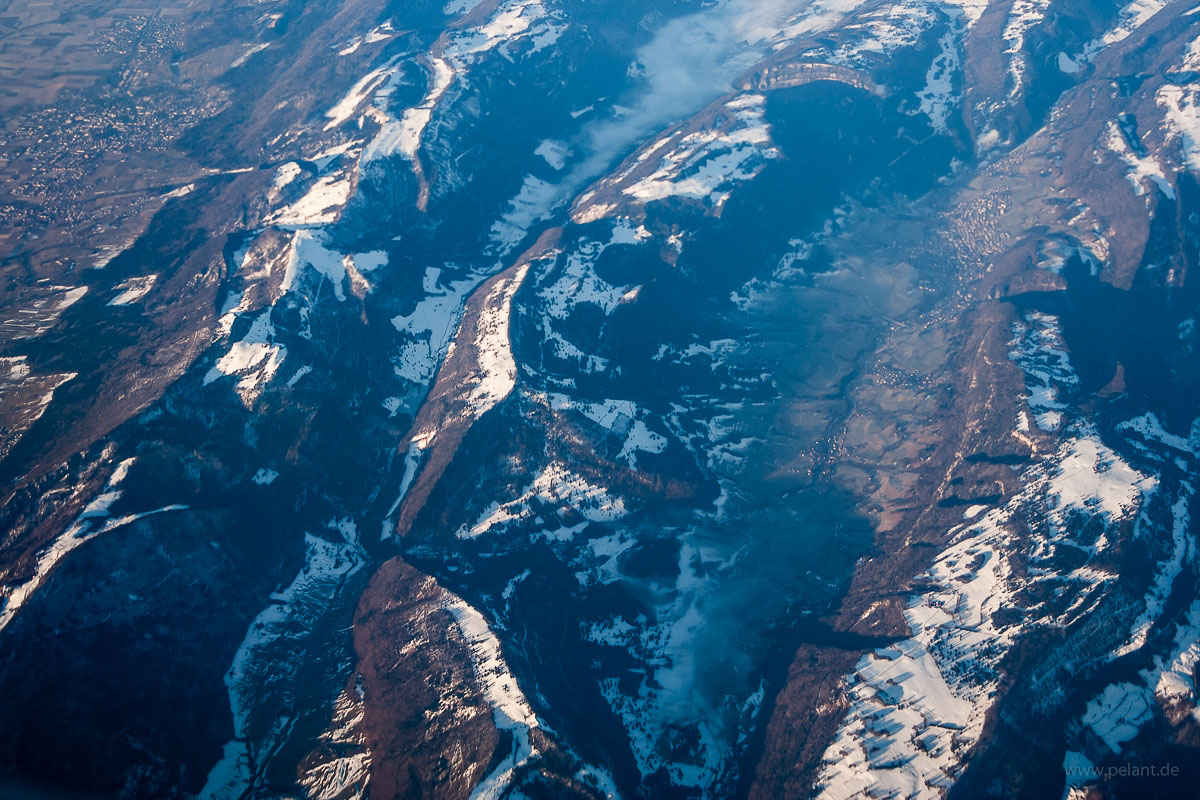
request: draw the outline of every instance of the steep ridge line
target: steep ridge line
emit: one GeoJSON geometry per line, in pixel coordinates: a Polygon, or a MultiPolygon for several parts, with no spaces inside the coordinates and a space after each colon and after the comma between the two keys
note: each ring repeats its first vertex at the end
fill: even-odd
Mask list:
{"type": "Polygon", "coordinates": [[[496,369],[505,369],[504,355],[511,364],[511,352],[498,353],[487,346],[510,348],[508,322],[513,296],[522,283],[531,263],[552,253],[557,245],[562,228],[556,227],[546,231],[511,266],[483,283],[467,301],[459,328],[448,349],[433,387],[418,413],[410,430],[400,444],[400,450],[409,455],[399,515],[394,531],[401,538],[407,534],[436,484],[454,456],[468,431],[479,418],[508,395],[515,380],[515,364],[511,376],[496,373],[496,369]]]}
{"type": "Polygon", "coordinates": [[[883,90],[866,75],[849,68],[819,63],[805,62],[784,62],[769,65],[752,73],[739,84],[743,91],[769,91],[797,87],[805,84],[822,81],[838,82],[876,94],[882,94],[883,90]]]}

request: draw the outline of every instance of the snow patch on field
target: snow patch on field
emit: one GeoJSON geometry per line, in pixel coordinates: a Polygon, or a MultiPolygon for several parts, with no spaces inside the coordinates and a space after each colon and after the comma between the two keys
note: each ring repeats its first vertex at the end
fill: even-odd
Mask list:
{"type": "Polygon", "coordinates": [[[608,366],[608,359],[591,353],[586,353],[553,328],[552,320],[548,317],[542,319],[544,341],[553,349],[553,356],[574,363],[579,370],[584,373],[604,372],[608,366]]]}
{"type": "Polygon", "coordinates": [[[1081,59],[1075,58],[1065,52],[1060,51],[1057,57],[1057,63],[1059,70],[1065,74],[1078,74],[1087,63],[1081,59]]]}
{"type": "Polygon", "coordinates": [[[140,300],[151,291],[157,280],[157,275],[149,275],[143,277],[131,278],[119,284],[115,287],[120,292],[107,304],[111,306],[122,306],[132,304],[140,300]]]}
{"type": "Polygon", "coordinates": [[[338,55],[344,57],[354,53],[365,44],[372,44],[388,40],[395,37],[397,33],[389,20],[371,30],[367,34],[353,37],[348,43],[338,50],[338,55]]]}
{"type": "Polygon", "coordinates": [[[1067,392],[1078,386],[1078,380],[1070,365],[1057,318],[1040,312],[1030,312],[1023,321],[1014,325],[1014,339],[1008,344],[1011,348],[1009,356],[1026,373],[1027,403],[1039,428],[1048,431],[1056,431],[1062,422],[1062,411],[1067,407],[1059,398],[1060,392],[1067,392]]]}
{"type": "Polygon", "coordinates": [[[10,339],[15,340],[37,339],[56,324],[64,312],[75,304],[87,294],[89,287],[39,284],[37,293],[26,303],[16,310],[13,316],[3,321],[10,339]]]}
{"type": "Polygon", "coordinates": [[[269,485],[275,481],[280,474],[276,471],[265,467],[258,469],[252,478],[252,482],[258,485],[269,485]]]}
{"type": "Polygon", "coordinates": [[[1053,505],[1048,520],[1062,528],[1066,527],[1065,510],[1085,509],[1112,519],[1124,518],[1136,507],[1140,496],[1153,491],[1157,485],[1156,478],[1138,473],[1096,437],[1083,437],[1070,440],[1060,452],[1056,465],[1047,487],[1053,505]]]}
{"type": "Polygon", "coordinates": [[[1120,9],[1117,23],[1101,37],[1086,44],[1082,53],[1072,59],[1072,63],[1080,66],[1093,60],[1097,54],[1109,46],[1123,41],[1135,32],[1167,5],[1168,0],[1133,0],[1120,9]]]}
{"type": "Polygon", "coordinates": [[[461,318],[463,305],[468,294],[480,281],[474,277],[443,283],[441,279],[442,268],[430,267],[426,271],[423,281],[424,296],[410,314],[393,317],[392,324],[404,337],[400,352],[394,361],[396,374],[408,381],[424,383],[432,378],[441,359],[448,347],[461,318]]]}
{"type": "Polygon", "coordinates": [[[207,386],[225,376],[237,376],[238,380],[235,389],[247,409],[252,406],[268,383],[272,380],[286,357],[286,349],[283,345],[274,343],[275,329],[271,322],[272,307],[267,307],[254,321],[244,337],[231,345],[229,351],[219,358],[203,379],[203,385],[207,386]]]}
{"type": "Polygon", "coordinates": [[[187,195],[194,191],[195,187],[194,183],[188,183],[190,184],[183,185],[163,194],[160,199],[165,199],[163,200],[179,198],[187,195]]]}
{"type": "Polygon", "coordinates": [[[725,107],[733,113],[734,123],[728,130],[714,129],[689,133],[676,140],[665,140],[658,149],[653,148],[644,154],[645,158],[656,157],[659,164],[654,172],[633,182],[621,190],[627,195],[645,203],[672,197],[707,199],[714,207],[721,207],[726,196],[720,190],[730,183],[749,180],[758,174],[767,161],[778,157],[778,152],[771,144],[769,127],[765,120],[765,97],[760,94],[742,94],[727,102],[725,107]]]}
{"type": "Polygon", "coordinates": [[[59,313],[64,311],[73,305],[87,293],[87,287],[76,287],[72,288],[67,288],[58,301],[54,304],[54,310],[59,313]]]}
{"type": "Polygon", "coordinates": [[[601,522],[619,519],[628,513],[623,500],[610,494],[606,488],[592,483],[563,464],[553,462],[541,470],[534,480],[514,499],[503,503],[493,502],[470,527],[464,526],[456,533],[459,538],[471,538],[504,530],[511,522],[526,523],[540,518],[539,511],[549,507],[558,515],[573,512],[592,522],[601,522]]]}
{"type": "Polygon", "coordinates": [[[1103,36],[1100,41],[1100,47],[1108,46],[1123,41],[1154,16],[1167,5],[1167,0],[1134,0],[1121,9],[1117,25],[1103,36]]]}
{"type": "Polygon", "coordinates": [[[1122,744],[1135,737],[1141,725],[1148,721],[1152,714],[1153,693],[1144,686],[1132,683],[1121,683],[1108,686],[1100,695],[1089,702],[1083,717],[1083,723],[1091,727],[1114,753],[1121,753],[1122,744]]]}
{"type": "Polygon", "coordinates": [[[1116,122],[1110,122],[1106,143],[1109,150],[1116,154],[1127,167],[1127,177],[1136,195],[1140,196],[1146,194],[1145,183],[1148,180],[1170,199],[1175,199],[1175,189],[1165,175],[1161,165],[1155,157],[1149,154],[1139,155],[1129,147],[1116,122]]]}
{"type": "MultiPolygon", "coordinates": [[[[384,114],[384,120],[380,130],[367,147],[363,156],[364,163],[386,156],[399,154],[411,160],[415,158],[424,132],[432,118],[436,106],[450,86],[454,76],[454,70],[444,58],[430,58],[427,62],[429,77],[429,88],[420,103],[405,110],[399,119],[384,114]]],[[[388,95],[382,92],[375,102],[386,110],[388,95]]]]}
{"type": "Polygon", "coordinates": [[[556,271],[557,279],[539,289],[539,294],[548,316],[556,320],[567,320],[575,307],[581,304],[592,304],[598,306],[606,315],[610,314],[621,304],[632,287],[628,286],[611,286],[596,274],[594,267],[601,255],[613,244],[624,241],[623,232],[629,229],[627,225],[615,227],[609,242],[605,242],[583,239],[566,256],[561,266],[556,271]]]}
{"type": "Polygon", "coordinates": [[[356,82],[340,100],[326,112],[325,116],[329,120],[324,127],[324,131],[330,131],[344,124],[350,120],[358,109],[387,79],[399,58],[393,58],[384,64],[370,71],[356,82]]]}
{"type": "Polygon", "coordinates": [[[963,28],[969,31],[982,15],[988,6],[990,0],[944,0],[943,4],[950,12],[961,16],[963,28]]]}
{"type": "Polygon", "coordinates": [[[368,251],[370,252],[355,253],[352,257],[354,266],[361,272],[366,273],[370,273],[388,264],[389,260],[388,255],[385,251],[368,251]]]}
{"type": "Polygon", "coordinates": [[[917,95],[920,110],[929,117],[935,130],[943,133],[947,131],[950,114],[958,103],[958,98],[953,87],[955,77],[959,70],[960,59],[958,49],[958,36],[953,32],[948,32],[939,39],[940,53],[934,57],[926,74],[925,86],[917,95]]]}
{"type": "Polygon", "coordinates": [[[344,207],[352,195],[355,183],[352,175],[339,172],[319,178],[306,194],[294,203],[275,212],[267,218],[267,222],[285,228],[303,228],[327,225],[337,221],[344,207]]]}
{"type": "Polygon", "coordinates": [[[596,402],[575,399],[564,394],[550,393],[543,398],[554,411],[574,411],[614,434],[623,437],[623,446],[617,458],[625,460],[633,469],[637,467],[637,452],[660,453],[666,449],[668,442],[665,437],[649,429],[645,421],[648,415],[632,401],[612,399],[596,402]]]}
{"type": "Polygon", "coordinates": [[[261,42],[248,47],[245,52],[231,63],[231,68],[237,68],[243,65],[254,55],[266,49],[270,46],[270,42],[261,42]]]}
{"type": "Polygon", "coordinates": [[[299,381],[312,372],[312,365],[302,365],[291,376],[286,383],[286,387],[290,388],[294,387],[299,381]]]}
{"type": "Polygon", "coordinates": [[[1156,94],[1157,104],[1164,110],[1164,124],[1171,137],[1178,142],[1181,149],[1182,162],[1186,168],[1194,172],[1200,172],[1200,93],[1195,84],[1184,86],[1167,84],[1161,87],[1156,94]]]}
{"type": "Polygon", "coordinates": [[[510,201],[504,214],[494,224],[490,232],[490,237],[498,255],[507,254],[524,239],[533,225],[549,217],[565,200],[562,187],[547,182],[532,175],[526,175],[521,188],[510,201]]]}
{"type": "Polygon", "coordinates": [[[862,62],[861,55],[868,54],[887,56],[899,49],[914,46],[934,21],[935,16],[931,5],[923,0],[904,0],[884,6],[878,10],[859,17],[863,21],[844,25],[842,31],[862,32],[863,36],[838,47],[832,59],[834,63],[847,63],[862,62]]]}
{"type": "Polygon", "coordinates": [[[33,375],[26,356],[0,356],[0,405],[6,412],[6,425],[0,432],[0,459],[3,459],[45,412],[53,400],[55,392],[61,385],[77,377],[75,372],[33,375]]]}
{"type": "MultiPolygon", "coordinates": [[[[297,230],[292,238],[292,242],[280,290],[286,293],[294,290],[302,268],[307,268],[329,279],[336,298],[340,303],[346,299],[344,287],[347,277],[356,271],[356,259],[368,254],[356,255],[345,255],[330,248],[328,233],[320,229],[297,230]]],[[[372,260],[368,257],[363,260],[370,264],[372,260]]]]}
{"type": "Polygon", "coordinates": [[[108,266],[111,261],[129,249],[135,240],[131,239],[120,243],[112,244],[101,247],[96,252],[92,254],[93,260],[92,267],[96,269],[102,269],[108,266]]]}
{"type": "Polygon", "coordinates": [[[1136,434],[1146,443],[1153,443],[1181,453],[1195,455],[1200,454],[1200,423],[1194,423],[1187,438],[1167,431],[1153,412],[1148,412],[1140,416],[1118,424],[1117,429],[1127,434],[1136,434]]]}
{"type": "Polygon", "coordinates": [[[552,169],[559,171],[564,168],[570,149],[566,142],[556,140],[543,140],[533,152],[544,159],[552,169]]]}

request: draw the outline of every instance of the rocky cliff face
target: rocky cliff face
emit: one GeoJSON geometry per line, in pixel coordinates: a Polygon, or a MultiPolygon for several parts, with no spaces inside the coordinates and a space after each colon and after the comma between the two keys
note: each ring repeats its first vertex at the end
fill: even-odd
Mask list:
{"type": "Polygon", "coordinates": [[[1196,262],[1200,248],[1199,12],[1186,3],[661,1],[628,7],[561,0],[458,0],[446,3],[237,6],[224,10],[90,8],[99,43],[65,9],[14,16],[12,43],[53,24],[96,80],[58,90],[35,68],[26,79],[50,93],[18,104],[1,125],[8,157],[0,466],[6,481],[0,560],[0,789],[26,795],[239,798],[1151,796],[1193,784],[1200,619],[1191,503],[1197,471],[1196,262]],[[76,194],[67,193],[41,130],[70,107],[83,153],[76,194]],[[120,101],[133,106],[133,123],[83,124],[120,101]]]}

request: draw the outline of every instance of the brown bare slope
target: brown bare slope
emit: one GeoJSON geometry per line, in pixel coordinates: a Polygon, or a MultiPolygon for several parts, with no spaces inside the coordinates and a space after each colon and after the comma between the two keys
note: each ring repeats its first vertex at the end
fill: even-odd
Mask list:
{"type": "Polygon", "coordinates": [[[445,607],[449,595],[430,577],[422,574],[397,558],[385,563],[373,577],[360,602],[354,626],[354,638],[364,695],[363,729],[372,760],[370,791],[373,798],[466,798],[481,779],[500,739],[491,712],[477,684],[470,649],[445,607]]]}

